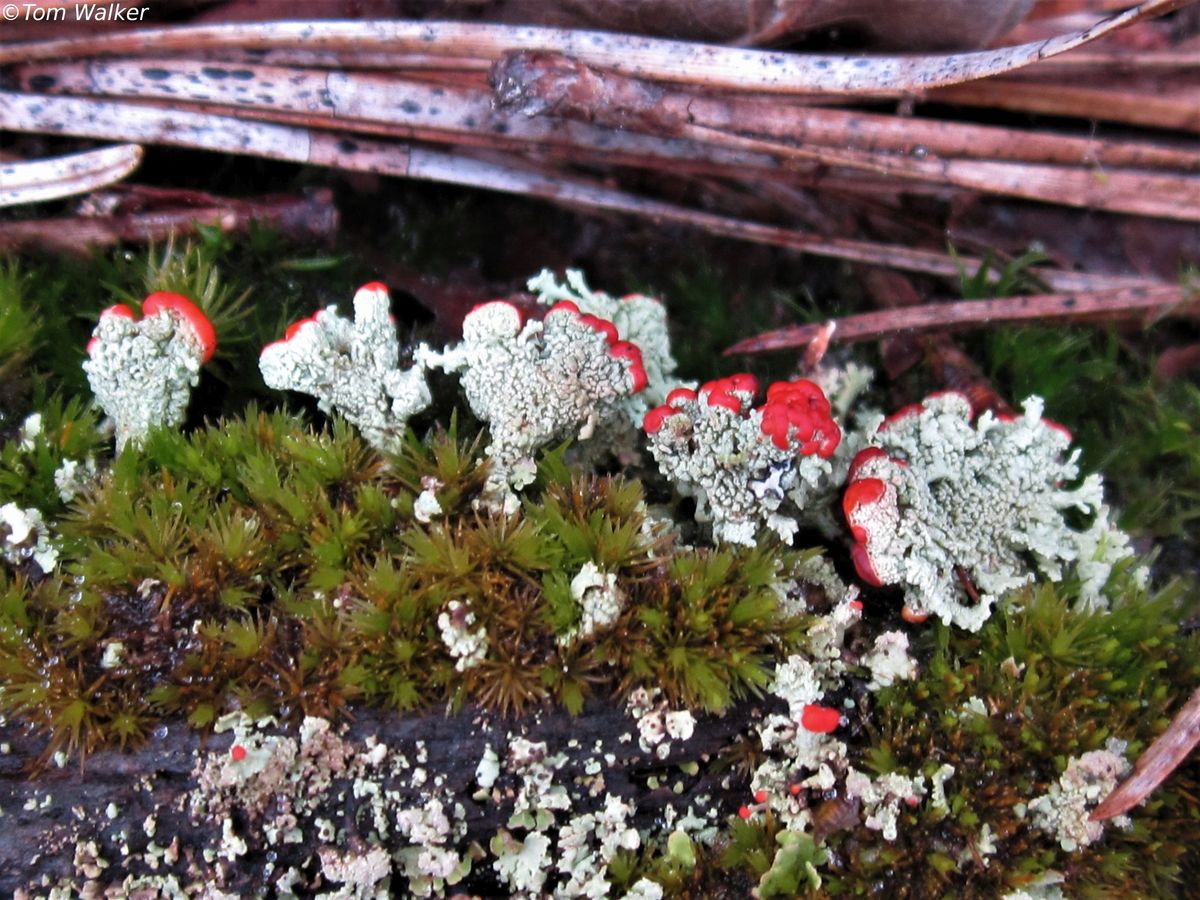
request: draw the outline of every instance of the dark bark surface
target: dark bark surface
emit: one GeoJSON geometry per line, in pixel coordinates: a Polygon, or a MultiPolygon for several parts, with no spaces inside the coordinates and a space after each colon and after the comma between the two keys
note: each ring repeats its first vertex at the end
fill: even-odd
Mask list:
{"type": "MultiPolygon", "coordinates": [[[[756,704],[743,703],[722,717],[699,717],[692,739],[674,744],[662,760],[638,747],[637,723],[620,707],[595,704],[575,718],[561,711],[538,711],[519,720],[500,720],[474,711],[404,715],[372,709],[356,709],[353,721],[333,726],[346,764],[322,789],[312,778],[289,785],[313,801],[294,820],[303,840],[271,843],[265,823],[297,809],[287,790],[272,792],[265,802],[226,792],[219,797],[198,778],[202,765],[225,763],[238,739],[225,732],[204,738],[181,721],[160,727],[138,751],[96,751],[80,766],[78,759],[36,767],[46,741],[9,722],[0,728],[0,738],[9,748],[0,758],[0,806],[5,837],[0,842],[0,895],[41,894],[53,885],[68,884],[78,890],[113,891],[130,876],[175,877],[183,887],[207,883],[241,896],[269,895],[274,878],[292,866],[304,874],[293,890],[316,890],[330,883],[320,876],[322,850],[356,853],[380,846],[390,853],[411,844],[395,827],[381,840],[371,798],[386,795],[385,816],[399,810],[426,807],[435,796],[448,806],[461,802],[464,837],[446,846],[487,846],[493,834],[507,823],[522,780],[505,765],[505,746],[516,736],[547,744],[546,757],[561,753],[566,759],[554,767],[554,783],[567,787],[573,804],[559,819],[601,808],[608,793],[637,805],[631,825],[645,825],[659,818],[669,802],[681,813],[692,806],[733,813],[745,788],[709,765],[760,714],[756,704]],[[501,756],[501,773],[490,793],[480,794],[475,769],[489,744],[501,756]],[[389,749],[377,767],[359,765],[371,737],[389,749]],[[234,858],[222,857],[223,829],[245,841],[246,851],[234,858]],[[598,759],[603,788],[579,790],[598,759]],[[336,838],[322,839],[313,823],[323,819],[336,828],[336,838]],[[681,774],[680,764],[700,762],[697,775],[681,774]]],[[[487,860],[458,889],[497,889],[487,860]]],[[[297,728],[270,728],[257,734],[295,737],[297,728]]],[[[394,875],[393,891],[404,882],[394,875]]]]}

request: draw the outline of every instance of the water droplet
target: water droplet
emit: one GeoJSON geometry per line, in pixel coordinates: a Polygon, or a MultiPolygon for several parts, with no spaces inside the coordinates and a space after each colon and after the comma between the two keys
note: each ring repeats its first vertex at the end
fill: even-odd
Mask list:
{"type": "Polygon", "coordinates": [[[84,575],[80,574],[81,575],[77,575],[72,579],[74,584],[78,585],[82,585],[85,583],[86,579],[84,575]]]}
{"type": "Polygon", "coordinates": [[[161,740],[165,739],[170,731],[164,723],[155,728],[153,733],[155,738],[161,740]]]}
{"type": "Polygon", "coordinates": [[[925,159],[928,155],[928,149],[923,146],[919,145],[912,148],[911,155],[917,159],[925,159]]]}

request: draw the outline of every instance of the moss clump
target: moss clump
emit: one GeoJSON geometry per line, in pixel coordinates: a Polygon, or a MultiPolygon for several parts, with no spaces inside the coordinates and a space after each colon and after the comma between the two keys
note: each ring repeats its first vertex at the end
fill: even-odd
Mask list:
{"type": "Polygon", "coordinates": [[[877,884],[902,897],[997,897],[1029,886],[1049,871],[1062,874],[1068,896],[1175,896],[1185,866],[1194,866],[1200,831],[1200,815],[1194,805],[1199,769],[1194,763],[1177,772],[1170,783],[1134,812],[1129,830],[1109,824],[1101,841],[1073,854],[1063,850],[1054,836],[1038,830],[1023,813],[1024,806],[1058,780],[1069,759],[1104,747],[1112,737],[1128,742],[1125,755],[1135,759],[1162,730],[1200,677],[1198,637],[1179,633],[1177,591],[1150,598],[1131,596],[1108,613],[1072,612],[1066,588],[1045,585],[1024,591],[974,635],[939,626],[925,633],[918,656],[927,659],[920,678],[878,692],[866,721],[868,740],[860,752],[863,762],[875,771],[933,772],[946,763],[956,770],[945,782],[946,805],[927,804],[903,812],[898,840],[888,845],[860,827],[830,837],[831,861],[827,886],[832,895],[874,895],[877,884]]]}
{"type": "Polygon", "coordinates": [[[0,436],[10,433],[23,406],[23,401],[30,387],[25,369],[40,340],[41,324],[26,296],[29,280],[13,263],[0,264],[0,436]]]}
{"type": "MultiPolygon", "coordinates": [[[[677,548],[649,522],[638,483],[574,473],[551,453],[521,513],[510,520],[477,513],[473,507],[485,474],[476,442],[439,430],[423,441],[410,434],[402,453],[383,457],[337,420],[328,431],[305,429],[286,413],[249,413],[187,434],[152,432],[141,451],[122,454],[60,521],[61,572],[38,582],[23,578],[6,581],[0,659],[8,686],[0,706],[49,732],[48,753],[136,742],[159,718],[179,713],[200,728],[233,709],[288,718],[336,715],[352,698],[405,709],[453,700],[516,714],[537,703],[555,702],[577,712],[590,694],[624,694],[639,685],[660,687],[671,701],[715,712],[767,685],[775,649],[794,647],[804,633],[804,621],[783,615],[771,586],[788,554],[767,549],[736,552],[677,548]],[[571,637],[580,614],[570,577],[588,563],[613,576],[627,601],[616,622],[588,637],[571,637]],[[468,604],[487,636],[488,650],[478,665],[459,671],[436,623],[453,601],[468,604]],[[441,512],[423,523],[414,512],[419,493],[433,490],[441,512]]],[[[37,467],[42,500],[53,458],[37,467]]]]}

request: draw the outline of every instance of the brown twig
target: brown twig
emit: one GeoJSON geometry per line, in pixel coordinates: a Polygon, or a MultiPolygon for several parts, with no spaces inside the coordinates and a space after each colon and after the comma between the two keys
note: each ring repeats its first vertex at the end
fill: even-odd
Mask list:
{"type": "Polygon", "coordinates": [[[145,243],[163,241],[172,235],[193,234],[198,225],[215,226],[227,233],[242,233],[254,222],[274,228],[293,240],[304,242],[329,238],[337,231],[338,217],[331,190],[313,191],[308,197],[268,197],[255,200],[227,199],[217,205],[172,207],[102,216],[95,215],[0,222],[0,252],[11,253],[32,250],[84,255],[93,247],[106,247],[125,242],[145,243]]]}
{"type": "MultiPolygon", "coordinates": [[[[745,137],[755,136],[786,141],[794,148],[828,147],[887,156],[886,162],[898,165],[906,161],[895,154],[919,160],[929,155],[961,159],[979,159],[1094,166],[1200,170],[1200,151],[1141,141],[1122,141],[1044,133],[1028,129],[1006,128],[833,109],[805,107],[769,99],[715,96],[691,91],[672,90],[615,73],[599,71],[558,53],[507,53],[494,67],[491,76],[499,106],[531,117],[548,115],[622,128],[634,127],[660,134],[680,134],[687,125],[745,137]]],[[[105,67],[100,62],[89,66],[89,74],[98,87],[105,67]]],[[[48,67],[44,74],[52,78],[59,67],[48,67]]],[[[938,176],[937,168],[925,167],[930,175],[938,176]]]]}
{"type": "Polygon", "coordinates": [[[1146,799],[1192,752],[1200,742],[1200,689],[1197,689],[1177,714],[1168,727],[1139,758],[1131,775],[1091,812],[1090,820],[1101,821],[1121,815],[1146,799]]]}
{"type": "Polygon", "coordinates": [[[689,43],[602,32],[475,23],[382,21],[274,22],[266,24],[180,27],[0,46],[0,64],[109,55],[157,55],[212,48],[328,50],[346,48],[368,52],[387,51],[491,59],[511,50],[558,51],[588,64],[641,78],[699,85],[706,88],[773,93],[819,93],[891,96],[1011,71],[1078,47],[1132,24],[1177,9],[1191,0],[1149,0],[1078,32],[1008,48],[932,56],[799,55],[689,43]]]}
{"type": "Polygon", "coordinates": [[[0,163],[0,207],[31,203],[81,194],[123,179],[138,167],[142,158],[142,148],[134,144],[124,144],[47,159],[0,163]]]}
{"type": "MultiPolygon", "coordinates": [[[[1196,311],[1196,301],[1180,286],[1162,284],[1154,287],[1120,288],[1115,290],[1089,293],[1065,293],[928,304],[859,314],[838,319],[832,340],[849,343],[873,340],[897,333],[905,333],[958,330],[998,323],[1107,321],[1196,311]]],[[[825,324],[805,324],[768,332],[740,341],[724,351],[726,355],[766,352],[803,347],[822,333],[825,324]]]]}
{"type": "Polygon", "coordinates": [[[1200,132],[1200,105],[1196,101],[1194,93],[1178,97],[1158,96],[1150,93],[1074,84],[1038,83],[1007,79],[990,79],[985,81],[941,88],[926,95],[926,100],[945,103],[1118,122],[1146,127],[1200,132]]]}
{"type": "Polygon", "coordinates": [[[870,172],[878,175],[1080,207],[1194,221],[1200,220],[1200,177],[1115,169],[1098,172],[1091,166],[1048,165],[980,160],[928,159],[851,148],[811,145],[748,137],[695,122],[692,103],[664,106],[664,90],[656,85],[627,77],[606,75],[559,54],[525,53],[509,55],[498,63],[493,75],[500,104],[530,114],[545,113],[604,124],[617,129],[633,129],[692,139],[698,143],[823,165],[870,172]]]}
{"type": "MultiPolygon", "coordinates": [[[[984,260],[876,242],[827,237],[701,211],[630,194],[581,178],[520,168],[514,163],[506,165],[399,143],[379,141],[302,128],[127,103],[0,92],[0,125],[11,130],[119,139],[203,149],[447,183],[537,197],[576,208],[613,211],[696,227],[714,234],[830,257],[956,278],[961,267],[978,268],[984,260]]],[[[1146,286],[1146,279],[1046,269],[1036,272],[1053,290],[1070,291],[1146,286]]]]}
{"type": "Polygon", "coordinates": [[[341,73],[262,66],[236,68],[239,77],[229,78],[230,69],[201,61],[151,59],[18,67],[14,73],[26,89],[44,88],[53,94],[168,100],[174,108],[314,128],[356,132],[376,136],[513,149],[552,146],[593,154],[615,164],[725,173],[747,170],[783,174],[777,162],[769,155],[713,148],[690,142],[608,130],[580,122],[507,115],[494,110],[489,90],[434,85],[413,79],[360,73],[341,73]]]}

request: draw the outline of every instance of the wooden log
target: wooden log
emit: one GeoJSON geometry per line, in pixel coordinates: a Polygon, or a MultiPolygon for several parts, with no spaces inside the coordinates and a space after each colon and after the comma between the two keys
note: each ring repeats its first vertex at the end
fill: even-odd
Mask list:
{"type": "MultiPolygon", "coordinates": [[[[670,807],[721,821],[737,809],[746,785],[709,765],[760,715],[759,704],[746,702],[719,717],[700,717],[691,739],[671,742],[665,755],[639,747],[637,723],[618,705],[595,703],[574,718],[562,711],[540,710],[520,720],[504,720],[469,709],[456,713],[401,714],[373,709],[356,709],[350,722],[322,731],[324,720],[307,720],[301,728],[253,727],[204,739],[181,722],[160,726],[144,747],[130,752],[106,751],[30,774],[44,743],[11,722],[0,727],[0,800],[6,839],[0,842],[0,893],[8,897],[68,884],[78,891],[130,890],[138,877],[160,885],[173,875],[180,886],[207,885],[240,896],[264,896],[282,878],[295,878],[296,889],[330,883],[337,870],[334,858],[367,859],[376,848],[391,853],[415,846],[437,846],[462,852],[486,846],[502,827],[520,831],[509,819],[524,801],[555,807],[565,792],[570,804],[552,815],[559,827],[573,816],[603,808],[609,794],[636,806],[628,825],[648,827],[670,807]],[[441,843],[410,823],[435,809],[451,823],[441,843]],[[480,763],[495,753],[494,784],[480,763]]],[[[488,892],[497,890],[490,864],[485,861],[461,887],[488,892]]],[[[405,879],[397,870],[391,888],[400,894],[405,879]]]]}

